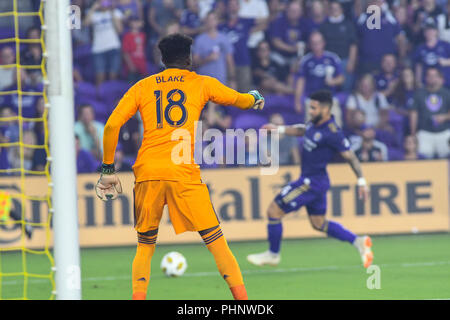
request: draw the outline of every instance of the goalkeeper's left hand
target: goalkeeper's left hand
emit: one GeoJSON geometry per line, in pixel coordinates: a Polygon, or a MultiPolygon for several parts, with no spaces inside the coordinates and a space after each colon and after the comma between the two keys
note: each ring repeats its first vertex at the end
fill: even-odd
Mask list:
{"type": "Polygon", "coordinates": [[[102,164],[102,172],[98,181],[95,188],[97,196],[104,201],[117,199],[118,195],[122,193],[122,188],[121,183],[114,171],[114,164],[108,165],[102,164]]]}
{"type": "Polygon", "coordinates": [[[255,99],[255,102],[252,108],[258,110],[262,110],[264,107],[265,101],[264,97],[260,94],[258,90],[252,90],[247,93],[251,94],[255,99]]]}

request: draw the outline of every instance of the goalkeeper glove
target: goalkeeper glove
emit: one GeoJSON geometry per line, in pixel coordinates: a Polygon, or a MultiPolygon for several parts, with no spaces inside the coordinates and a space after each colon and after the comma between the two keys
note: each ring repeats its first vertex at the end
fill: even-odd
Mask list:
{"type": "Polygon", "coordinates": [[[258,90],[252,90],[247,93],[251,95],[255,98],[255,102],[252,109],[261,110],[264,108],[265,101],[264,97],[260,94],[258,90]]]}
{"type": "Polygon", "coordinates": [[[113,200],[117,198],[118,194],[122,193],[122,188],[121,183],[117,176],[115,172],[114,164],[102,164],[100,178],[97,183],[95,188],[97,196],[102,200],[105,201],[109,200],[113,200]]]}

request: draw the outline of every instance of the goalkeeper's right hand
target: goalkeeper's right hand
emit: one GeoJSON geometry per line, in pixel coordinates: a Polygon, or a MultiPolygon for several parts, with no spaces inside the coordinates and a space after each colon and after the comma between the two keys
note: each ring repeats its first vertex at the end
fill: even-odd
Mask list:
{"type": "Polygon", "coordinates": [[[108,165],[102,164],[102,172],[100,178],[97,183],[95,189],[97,196],[104,201],[117,199],[118,195],[122,193],[122,188],[121,183],[114,171],[114,165],[108,165]]]}
{"type": "Polygon", "coordinates": [[[255,102],[252,109],[261,110],[264,108],[265,101],[264,97],[260,94],[258,90],[252,90],[247,93],[250,94],[255,98],[255,102]]]}

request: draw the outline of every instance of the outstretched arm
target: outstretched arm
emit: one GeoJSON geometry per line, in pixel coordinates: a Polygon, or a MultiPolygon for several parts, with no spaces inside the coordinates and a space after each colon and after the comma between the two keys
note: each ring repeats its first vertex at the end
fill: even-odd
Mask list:
{"type": "Polygon", "coordinates": [[[366,199],[368,195],[368,191],[367,184],[362,172],[360,161],[352,150],[347,150],[342,152],[341,151],[341,155],[350,165],[350,166],[357,177],[358,179],[357,181],[359,197],[362,199],[366,199]]]}
{"type": "Polygon", "coordinates": [[[259,110],[263,109],[265,100],[263,96],[256,90],[252,90],[247,93],[240,93],[235,90],[231,88],[226,86],[216,79],[211,77],[205,77],[205,92],[208,96],[208,100],[221,105],[233,105],[241,109],[248,109],[253,108],[259,110]]]}
{"type": "Polygon", "coordinates": [[[275,130],[279,130],[277,131],[281,134],[285,134],[289,136],[303,136],[305,132],[306,128],[305,124],[284,125],[277,126],[277,125],[270,123],[262,126],[262,129],[275,130]]]}

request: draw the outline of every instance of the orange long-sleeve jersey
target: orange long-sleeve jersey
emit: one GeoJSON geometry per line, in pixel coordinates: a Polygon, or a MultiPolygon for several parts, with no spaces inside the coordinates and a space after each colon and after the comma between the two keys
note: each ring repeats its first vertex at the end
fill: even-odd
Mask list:
{"type": "Polygon", "coordinates": [[[242,109],[251,108],[256,101],[252,95],[238,92],[222,84],[215,78],[199,75],[194,72],[183,69],[170,68],[141,80],[129,89],[110,116],[105,126],[103,142],[103,163],[108,164],[113,164],[120,128],[139,110],[143,123],[144,129],[143,140],[133,167],[136,182],[152,180],[199,181],[200,177],[199,167],[194,160],[194,149],[196,124],[200,117],[200,113],[207,102],[211,101],[221,105],[233,105],[242,109]]]}

